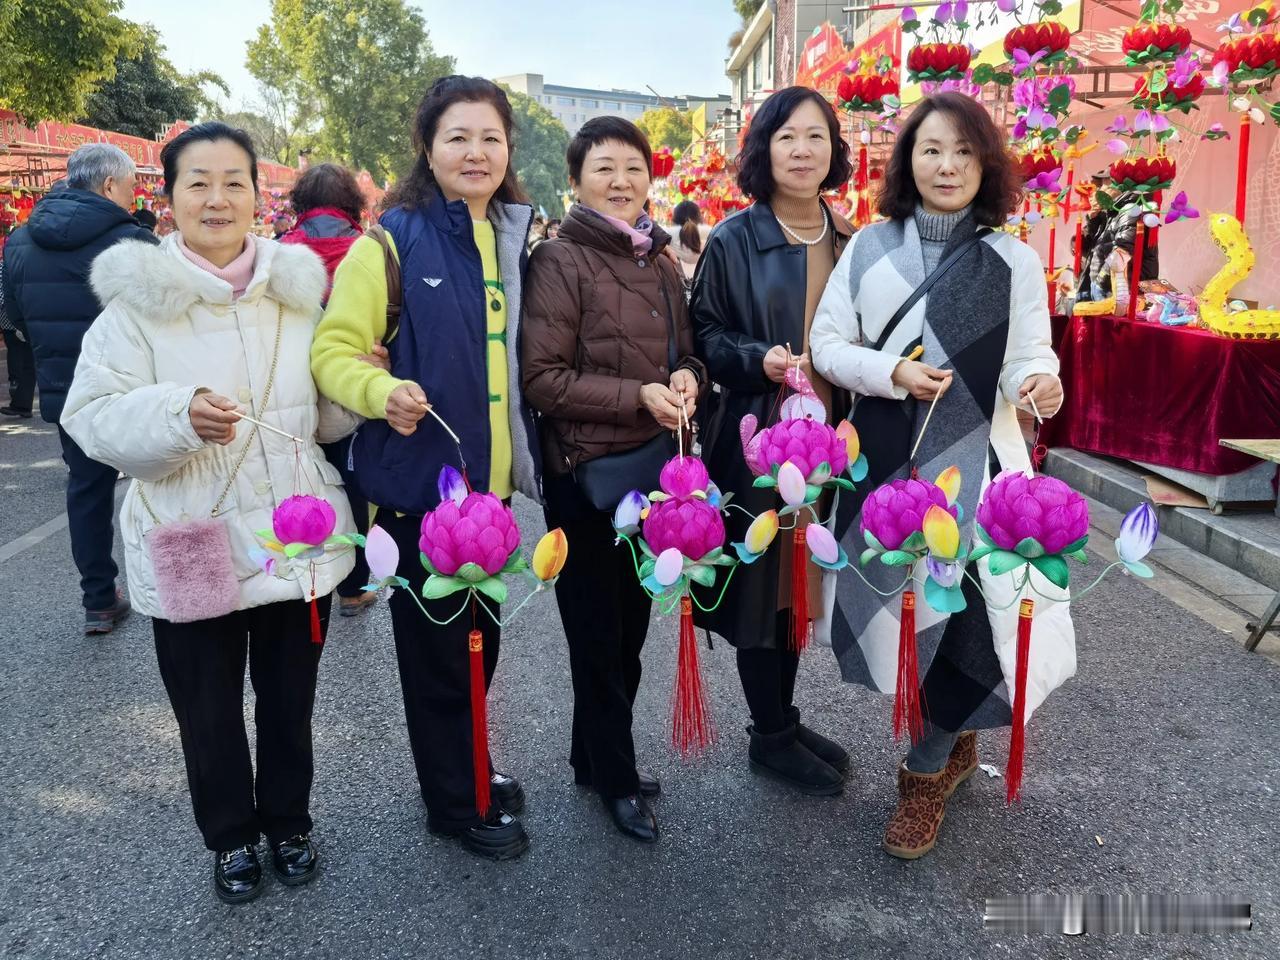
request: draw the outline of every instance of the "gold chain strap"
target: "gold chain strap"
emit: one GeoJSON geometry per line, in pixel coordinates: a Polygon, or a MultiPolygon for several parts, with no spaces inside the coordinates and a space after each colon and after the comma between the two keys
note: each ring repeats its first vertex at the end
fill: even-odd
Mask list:
{"type": "MultiPolygon", "coordinates": [[[[249,433],[224,487],[221,492],[209,515],[214,518],[218,516],[223,503],[230,492],[237,476],[259,431],[259,427],[255,424],[249,433]]],[[[261,404],[254,413],[260,419],[267,408],[276,373],[282,336],[283,320],[283,304],[278,304],[278,313],[273,355],[268,378],[264,391],[261,404]]],[[[156,525],[162,523],[144,494],[143,485],[139,480],[138,487],[139,498],[156,525]]]]}

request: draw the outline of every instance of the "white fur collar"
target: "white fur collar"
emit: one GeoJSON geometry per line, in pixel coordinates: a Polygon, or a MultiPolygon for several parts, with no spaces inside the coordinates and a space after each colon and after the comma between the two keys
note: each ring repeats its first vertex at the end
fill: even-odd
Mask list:
{"type": "MultiPolygon", "coordinates": [[[[91,286],[103,306],[117,299],[136,316],[162,322],[183,316],[197,301],[212,305],[230,305],[234,300],[232,286],[190,262],[179,249],[176,235],[170,235],[158,246],[137,240],[121,241],[95,258],[90,273],[91,286]]],[[[325,268],[320,258],[304,245],[283,244],[251,235],[250,239],[256,246],[254,275],[241,299],[252,302],[266,296],[310,317],[317,313],[328,282],[325,268]]]]}

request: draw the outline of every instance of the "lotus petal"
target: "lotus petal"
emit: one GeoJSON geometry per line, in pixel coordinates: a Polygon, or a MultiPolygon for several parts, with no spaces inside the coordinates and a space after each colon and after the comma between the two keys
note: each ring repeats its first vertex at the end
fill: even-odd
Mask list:
{"type": "Polygon", "coordinates": [[[836,428],[836,435],[845,445],[849,464],[855,464],[860,455],[860,440],[857,430],[849,420],[842,420],[836,428]]]}
{"type": "Polygon", "coordinates": [[[613,527],[619,534],[630,534],[639,529],[644,511],[649,505],[647,498],[638,490],[632,490],[624,496],[616,508],[613,521],[613,527]]]}
{"type": "Polygon", "coordinates": [[[948,562],[929,555],[926,559],[926,568],[929,575],[940,586],[944,588],[950,588],[958,582],[962,573],[962,565],[957,562],[948,562]]]}
{"type": "Polygon", "coordinates": [[[680,577],[683,569],[684,558],[679,549],[673,547],[665,550],[658,556],[655,566],[653,576],[657,583],[664,587],[668,587],[675,583],[680,577]]]}
{"type": "Polygon", "coordinates": [[[395,576],[399,563],[399,548],[392,536],[378,525],[373,525],[367,532],[365,546],[365,559],[370,571],[370,579],[375,583],[395,576]]]}
{"type": "Polygon", "coordinates": [[[536,577],[544,583],[555,579],[561,572],[567,559],[568,545],[567,538],[562,529],[556,528],[543,536],[536,547],[533,555],[532,568],[536,577]]]}
{"type": "Polygon", "coordinates": [[[837,562],[840,552],[839,547],[832,533],[825,527],[820,524],[814,523],[804,527],[807,546],[814,557],[826,564],[833,564],[837,562]]]}
{"type": "Polygon", "coordinates": [[[759,515],[753,520],[744,537],[744,544],[747,550],[754,554],[761,554],[771,545],[779,530],[779,516],[775,510],[769,510],[759,515]]]}
{"type": "Polygon", "coordinates": [[[1116,541],[1117,554],[1124,563],[1136,563],[1143,560],[1150,552],[1156,541],[1158,534],[1158,521],[1154,510],[1150,503],[1144,502],[1127,513],[1122,523],[1119,536],[1116,541]]]}
{"type": "Polygon", "coordinates": [[[931,554],[939,558],[951,559],[957,556],[960,542],[959,527],[954,517],[945,509],[935,504],[930,506],[923,516],[922,528],[926,544],[931,554]]]}
{"type": "Polygon", "coordinates": [[[806,496],[806,481],[805,477],[794,463],[789,460],[780,467],[777,480],[779,492],[785,504],[793,507],[804,504],[806,496]]]}
{"type": "Polygon", "coordinates": [[[953,465],[944,470],[935,481],[935,485],[944,492],[948,506],[955,506],[961,487],[962,479],[961,474],[957,466],[953,465]]]}

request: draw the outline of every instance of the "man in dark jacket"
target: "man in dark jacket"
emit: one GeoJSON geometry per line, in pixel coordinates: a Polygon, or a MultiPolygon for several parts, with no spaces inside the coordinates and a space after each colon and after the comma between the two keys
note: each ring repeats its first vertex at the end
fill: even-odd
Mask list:
{"type": "MultiPolygon", "coordinates": [[[[26,331],[34,353],[42,419],[57,425],[79,356],[83,335],[102,309],[89,285],[89,269],[96,255],[123,239],[157,240],[129,215],[137,173],[133,162],[123,150],[109,143],[84,144],[69,156],[66,188],[49,194],[34,209],[26,226],[13,233],[4,250],[5,304],[15,327],[26,331]]],[[[59,426],[64,458],[70,472],[67,490],[67,511],[73,558],[81,576],[86,634],[109,633],[131,610],[128,602],[115,586],[118,568],[112,558],[115,470],[90,459],[59,426]]]]}

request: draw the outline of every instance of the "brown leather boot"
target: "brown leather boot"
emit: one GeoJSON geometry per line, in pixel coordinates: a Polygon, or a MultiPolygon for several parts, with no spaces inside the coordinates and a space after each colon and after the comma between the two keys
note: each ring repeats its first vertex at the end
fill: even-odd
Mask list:
{"type": "Polygon", "coordinates": [[[886,853],[902,859],[916,859],[930,851],[935,844],[944,815],[947,796],[947,768],[932,774],[923,774],[910,771],[902,764],[898,772],[899,802],[886,828],[883,844],[886,853]]]}
{"type": "Polygon", "coordinates": [[[970,776],[977,769],[976,731],[966,731],[961,734],[954,745],[944,771],[946,784],[945,796],[949,798],[956,788],[970,776]]]}

